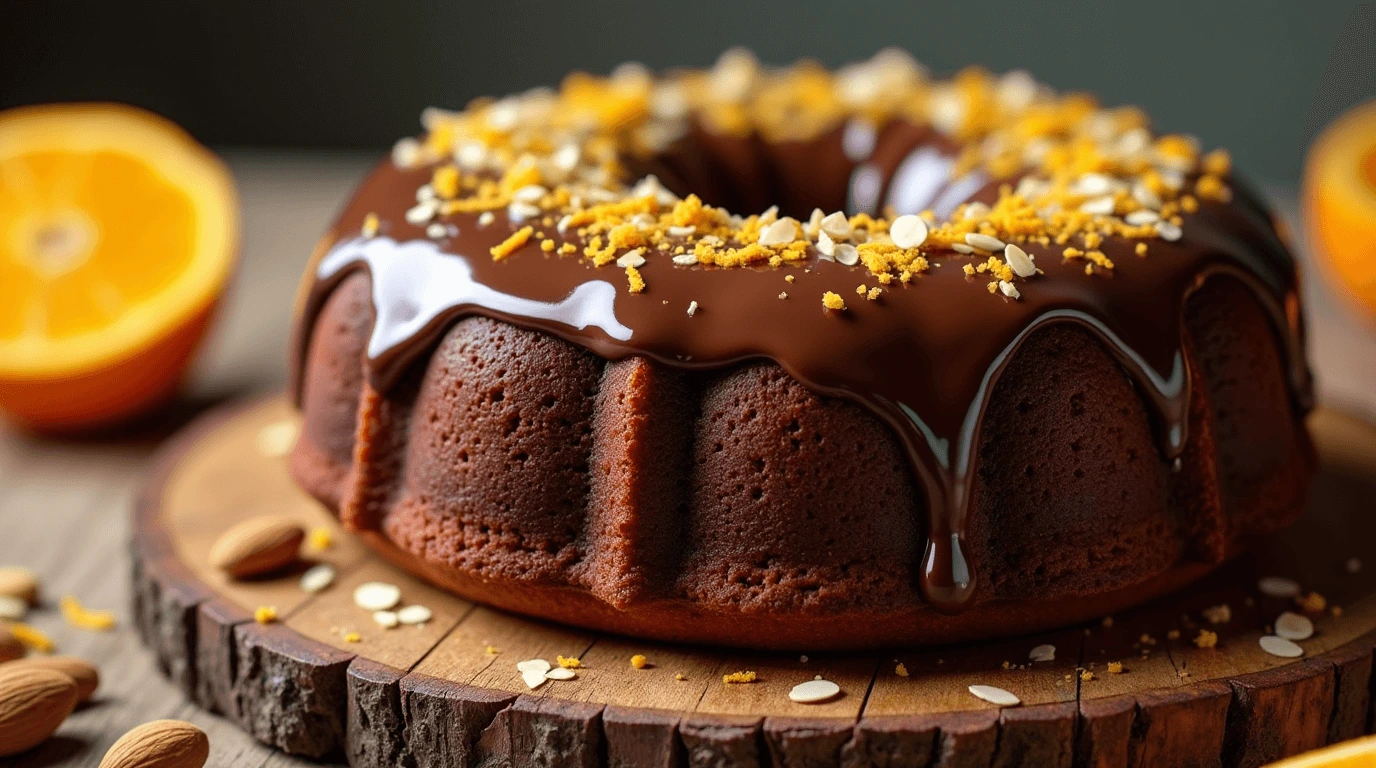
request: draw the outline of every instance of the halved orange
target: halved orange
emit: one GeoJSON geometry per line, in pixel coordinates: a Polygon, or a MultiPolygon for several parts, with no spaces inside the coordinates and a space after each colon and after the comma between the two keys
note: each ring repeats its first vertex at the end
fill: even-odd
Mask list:
{"type": "Polygon", "coordinates": [[[1363,304],[1369,312],[1376,314],[1376,100],[1350,110],[1325,129],[1311,149],[1306,163],[1303,193],[1304,211],[1309,238],[1315,257],[1328,266],[1344,291],[1363,304]]]}
{"type": "Polygon", "coordinates": [[[69,430],[121,421],[169,397],[177,390],[232,274],[237,254],[238,226],[237,200],[231,175],[218,158],[175,125],[151,113],[117,104],[30,106],[0,113],[0,409],[19,423],[43,430],[69,430]]]}
{"type": "Polygon", "coordinates": [[[1376,764],[1376,736],[1366,736],[1305,753],[1277,762],[1270,764],[1268,768],[1369,768],[1376,764]]]}

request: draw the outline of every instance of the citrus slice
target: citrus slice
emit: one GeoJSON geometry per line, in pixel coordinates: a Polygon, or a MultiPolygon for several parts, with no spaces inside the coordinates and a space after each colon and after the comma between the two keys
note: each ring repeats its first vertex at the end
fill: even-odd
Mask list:
{"type": "Polygon", "coordinates": [[[1310,151],[1306,164],[1303,195],[1307,228],[1315,256],[1328,266],[1347,292],[1376,314],[1376,100],[1350,110],[1324,130],[1310,151]]]}
{"type": "Polygon", "coordinates": [[[1269,768],[1366,768],[1376,764],[1376,736],[1366,736],[1305,753],[1277,762],[1270,764],[1269,768]]]}
{"type": "Polygon", "coordinates": [[[90,427],[122,420],[170,396],[178,387],[234,269],[238,234],[237,201],[230,173],[212,153],[166,119],[130,107],[100,104],[27,107],[0,113],[0,407],[13,419],[37,429],[58,430],[90,427]]]}

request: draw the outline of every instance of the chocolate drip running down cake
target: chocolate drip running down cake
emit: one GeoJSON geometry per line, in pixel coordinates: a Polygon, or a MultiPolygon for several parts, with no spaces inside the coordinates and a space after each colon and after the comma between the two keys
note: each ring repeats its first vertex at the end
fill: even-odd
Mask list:
{"type": "Polygon", "coordinates": [[[298,316],[293,388],[305,422],[291,465],[298,482],[391,561],[466,597],[536,617],[645,637],[769,648],[856,648],[1001,636],[1094,618],[1187,584],[1237,552],[1247,537],[1281,529],[1299,512],[1314,461],[1303,421],[1310,399],[1294,264],[1259,199],[1232,174],[1228,155],[1182,135],[1155,135],[1137,108],[1103,108],[1085,94],[1056,94],[1020,72],[997,76],[973,68],[941,81],[893,50],[833,73],[809,62],[774,71],[733,50],[709,70],[653,74],[629,64],[605,78],[573,74],[560,87],[423,114],[424,137],[400,141],[350,201],[311,263],[298,316]]]}

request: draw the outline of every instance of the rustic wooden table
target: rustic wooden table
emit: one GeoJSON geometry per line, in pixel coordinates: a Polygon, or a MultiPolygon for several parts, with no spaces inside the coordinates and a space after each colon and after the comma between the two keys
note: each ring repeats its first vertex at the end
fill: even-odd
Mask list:
{"type": "MultiPolygon", "coordinates": [[[[279,388],[284,381],[290,309],[299,274],[315,241],[355,182],[365,174],[373,158],[352,156],[242,155],[229,157],[243,197],[243,262],[236,287],[194,378],[187,401],[172,414],[131,434],[77,442],[41,439],[0,427],[0,564],[21,564],[37,570],[44,582],[45,604],[30,620],[54,636],[61,652],[85,657],[99,665],[103,680],[95,701],[75,713],[46,746],[3,764],[18,766],[95,766],[114,740],[135,725],[158,718],[182,718],[198,724],[211,736],[210,766],[306,766],[255,742],[230,722],[195,708],[162,676],[130,627],[128,542],[131,500],[156,445],[192,416],[215,402],[279,388]],[[57,598],[70,592],[93,608],[112,608],[120,614],[120,627],[109,633],[82,632],[65,626],[54,606],[57,598]]],[[[1369,381],[1376,375],[1376,324],[1360,320],[1327,290],[1318,274],[1310,268],[1306,285],[1311,336],[1310,350],[1323,402],[1376,419],[1376,395],[1369,381]]],[[[1294,222],[1294,195],[1280,191],[1272,197],[1294,222]]]]}

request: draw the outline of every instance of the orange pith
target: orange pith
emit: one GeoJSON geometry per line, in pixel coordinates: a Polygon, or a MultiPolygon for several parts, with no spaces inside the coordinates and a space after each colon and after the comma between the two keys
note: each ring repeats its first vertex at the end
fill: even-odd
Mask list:
{"type": "Polygon", "coordinates": [[[1316,258],[1339,283],[1342,290],[1376,314],[1376,101],[1351,109],[1327,128],[1315,143],[1306,162],[1303,195],[1305,219],[1311,245],[1316,258]]]}
{"type": "Polygon", "coordinates": [[[0,115],[0,407],[22,422],[39,427],[75,427],[122,418],[175,389],[231,273],[237,246],[237,206],[231,178],[219,160],[172,124],[147,112],[113,105],[73,105],[15,109],[0,115]]]}

